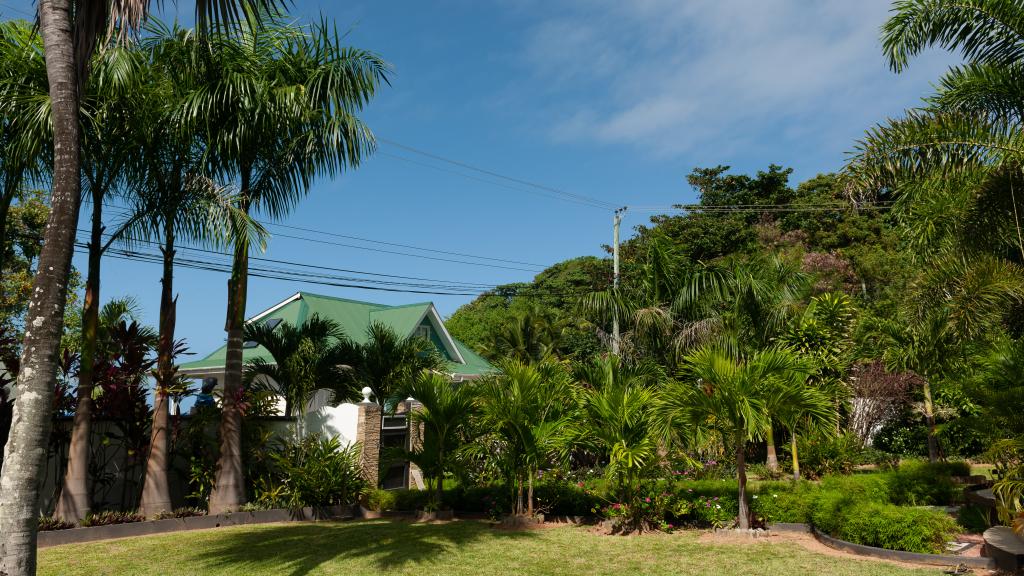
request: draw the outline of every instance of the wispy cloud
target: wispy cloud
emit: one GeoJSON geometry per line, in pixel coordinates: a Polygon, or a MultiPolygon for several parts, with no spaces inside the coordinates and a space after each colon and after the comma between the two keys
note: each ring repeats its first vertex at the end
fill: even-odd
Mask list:
{"type": "Polygon", "coordinates": [[[878,37],[890,5],[888,0],[633,0],[568,0],[535,6],[537,15],[525,34],[521,58],[547,89],[536,98],[544,101],[548,134],[556,140],[595,140],[606,143],[634,145],[659,156],[676,156],[713,144],[724,151],[743,142],[766,147],[780,145],[768,139],[796,141],[808,150],[825,146],[841,153],[866,126],[915,103],[951,57],[944,54],[930,54],[901,77],[890,73],[882,59],[878,37]]]}

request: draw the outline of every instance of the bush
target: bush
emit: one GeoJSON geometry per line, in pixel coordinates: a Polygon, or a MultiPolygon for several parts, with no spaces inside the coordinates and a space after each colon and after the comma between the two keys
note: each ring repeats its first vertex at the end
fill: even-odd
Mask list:
{"type": "MultiPolygon", "coordinates": [[[[862,464],[864,460],[864,449],[860,440],[855,434],[848,432],[835,437],[807,436],[798,436],[797,447],[801,474],[812,479],[819,478],[828,475],[851,473],[857,465],[862,464]]],[[[784,448],[790,455],[787,460],[791,460],[791,449],[784,448]]]]}
{"type": "Polygon", "coordinates": [[[55,517],[45,516],[41,516],[38,521],[38,531],[50,531],[70,529],[76,527],[75,523],[69,522],[55,517]]]}
{"type": "Polygon", "coordinates": [[[386,511],[395,510],[397,506],[397,502],[398,498],[394,491],[379,489],[373,489],[368,491],[365,498],[365,507],[370,510],[377,511],[386,511]]]}
{"type": "Polygon", "coordinates": [[[139,522],[145,521],[145,517],[135,512],[107,511],[89,514],[86,518],[81,521],[81,526],[86,527],[102,526],[109,525],[139,522]]]}
{"type": "Polygon", "coordinates": [[[903,461],[898,469],[885,475],[889,484],[889,501],[895,504],[912,506],[925,505],[951,505],[960,501],[963,494],[962,487],[953,482],[952,476],[970,476],[970,465],[961,462],[947,463],[931,463],[919,461],[903,461]]]}
{"type": "Polygon", "coordinates": [[[902,507],[886,504],[870,502],[858,502],[843,510],[838,530],[829,533],[838,538],[851,542],[894,550],[937,554],[943,552],[945,543],[954,538],[960,529],[955,520],[943,512],[926,508],[902,507]]]}
{"type": "Polygon", "coordinates": [[[989,520],[989,509],[975,505],[966,505],[959,508],[957,512],[957,521],[959,525],[963,527],[966,532],[973,534],[980,534],[992,526],[989,520]]]}
{"type": "Polygon", "coordinates": [[[270,455],[271,473],[259,483],[261,487],[261,500],[267,503],[284,502],[290,507],[345,505],[356,501],[366,486],[361,474],[359,445],[353,444],[343,448],[337,438],[326,439],[317,435],[310,435],[298,441],[281,443],[270,455]]]}

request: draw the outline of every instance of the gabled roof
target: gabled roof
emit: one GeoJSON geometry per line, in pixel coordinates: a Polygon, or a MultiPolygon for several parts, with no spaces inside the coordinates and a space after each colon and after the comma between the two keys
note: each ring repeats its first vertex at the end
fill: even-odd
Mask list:
{"type": "MultiPolygon", "coordinates": [[[[390,306],[303,292],[299,292],[251,318],[246,323],[258,323],[278,319],[296,326],[315,314],[338,323],[350,339],[361,344],[367,342],[367,331],[371,324],[376,322],[388,327],[401,337],[410,337],[423,322],[430,322],[437,337],[435,344],[440,344],[449,360],[448,365],[449,371],[458,376],[474,376],[493,371],[493,367],[484,359],[464,344],[450,336],[432,302],[427,302],[398,306],[390,306]]],[[[223,368],[226,360],[226,344],[203,359],[180,365],[181,370],[186,373],[196,373],[223,368]]],[[[244,362],[259,358],[273,363],[273,358],[262,346],[242,350],[244,362]]]]}

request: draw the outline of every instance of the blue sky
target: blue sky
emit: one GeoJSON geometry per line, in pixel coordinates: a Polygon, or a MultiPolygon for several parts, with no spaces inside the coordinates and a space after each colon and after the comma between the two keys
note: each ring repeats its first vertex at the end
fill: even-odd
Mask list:
{"type": "MultiPolygon", "coordinates": [[[[299,19],[334,18],[351,44],[378,52],[394,66],[393,81],[363,115],[379,137],[493,171],[621,205],[667,205],[695,199],[684,178],[694,167],[728,164],[737,172],[751,172],[775,163],[794,168],[794,182],[837,169],[866,127],[917,103],[953,58],[943,53],[927,53],[899,77],[888,70],[882,58],[877,31],[886,18],[889,1],[727,0],[568,0],[298,1],[293,12],[299,19]]],[[[464,171],[387,144],[381,144],[380,153],[355,172],[317,184],[286,224],[365,238],[546,265],[579,255],[598,254],[611,237],[611,213],[534,193],[520,185],[496,186],[437,169],[464,171]]],[[[374,272],[489,284],[529,280],[535,272],[466,265],[300,241],[278,236],[271,241],[268,258],[374,272]]],[[[178,332],[201,355],[222,344],[227,275],[182,269],[177,272],[178,332]]],[[[446,316],[472,297],[377,293],[254,278],[250,282],[248,310],[255,313],[300,290],[396,304],[432,299],[446,316]]],[[[131,294],[142,304],[146,321],[156,324],[159,292],[159,265],[107,259],[104,264],[104,299],[131,294]]],[[[32,5],[28,0],[0,0],[0,15],[19,18],[32,5]]],[[[643,222],[647,215],[632,214],[624,221],[627,228],[643,222]]],[[[166,8],[167,13],[192,11],[190,2],[166,8]]],[[[381,245],[334,239],[370,248],[381,245]]]]}

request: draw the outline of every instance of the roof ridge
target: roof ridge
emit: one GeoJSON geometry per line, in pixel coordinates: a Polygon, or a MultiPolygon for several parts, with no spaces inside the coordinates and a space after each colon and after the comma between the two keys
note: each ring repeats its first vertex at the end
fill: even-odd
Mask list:
{"type": "Polygon", "coordinates": [[[371,302],[346,298],[309,292],[301,291],[298,293],[304,298],[308,296],[311,297],[358,304],[364,305],[377,308],[390,308],[390,306],[382,304],[371,302]]]}

